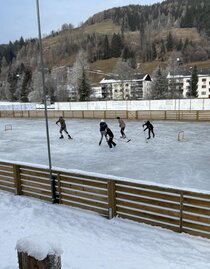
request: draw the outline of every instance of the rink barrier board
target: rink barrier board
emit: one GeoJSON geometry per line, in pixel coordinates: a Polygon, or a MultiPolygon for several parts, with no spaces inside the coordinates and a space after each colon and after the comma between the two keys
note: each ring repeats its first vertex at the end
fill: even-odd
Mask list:
{"type": "MultiPolygon", "coordinates": [[[[49,118],[58,118],[62,116],[65,118],[91,119],[114,119],[119,116],[124,119],[151,120],[167,120],[190,121],[210,121],[210,110],[206,111],[198,110],[167,110],[140,110],[136,111],[114,110],[74,110],[70,111],[66,110],[48,110],[47,113],[49,118]]],[[[34,110],[24,111],[6,110],[4,111],[0,111],[0,117],[3,118],[45,118],[45,110],[34,110]]]]}
{"type": "MultiPolygon", "coordinates": [[[[82,174],[52,169],[52,174],[55,179],[55,186],[57,203],[95,212],[108,218],[118,217],[133,220],[138,222],[169,229],[179,233],[184,232],[193,235],[205,237],[210,239],[210,193],[206,193],[190,191],[179,189],[133,182],[129,180],[125,181],[95,176],[88,174],[82,174]]],[[[52,202],[51,184],[49,170],[38,166],[34,167],[12,163],[0,162],[0,189],[20,195],[36,198],[50,202],[52,202]]]]}

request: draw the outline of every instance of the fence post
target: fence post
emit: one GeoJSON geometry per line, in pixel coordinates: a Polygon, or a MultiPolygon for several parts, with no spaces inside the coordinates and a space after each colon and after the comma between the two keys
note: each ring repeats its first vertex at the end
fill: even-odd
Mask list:
{"type": "Polygon", "coordinates": [[[46,240],[45,235],[41,235],[37,239],[37,234],[36,236],[32,236],[19,239],[16,244],[17,255],[18,257],[19,269],[61,269],[61,255],[63,252],[59,244],[57,246],[56,241],[56,240],[47,239],[46,240]]]}
{"type": "Polygon", "coordinates": [[[20,195],[22,194],[21,183],[20,170],[20,166],[15,164],[13,164],[13,171],[14,179],[15,189],[15,193],[16,195],[20,195]]]}
{"type": "Polygon", "coordinates": [[[30,256],[26,253],[22,252],[18,252],[18,255],[19,269],[57,269],[61,269],[61,257],[56,255],[57,254],[51,255],[53,254],[47,255],[47,257],[45,259],[40,261],[30,256]]]}
{"type": "Polygon", "coordinates": [[[115,185],[115,181],[109,179],[107,183],[108,193],[108,218],[111,219],[116,216],[116,198],[115,185]]]}
{"type": "Polygon", "coordinates": [[[183,192],[181,192],[180,195],[180,219],[179,230],[180,234],[182,232],[183,220],[183,200],[184,196],[183,198],[183,192]]]}

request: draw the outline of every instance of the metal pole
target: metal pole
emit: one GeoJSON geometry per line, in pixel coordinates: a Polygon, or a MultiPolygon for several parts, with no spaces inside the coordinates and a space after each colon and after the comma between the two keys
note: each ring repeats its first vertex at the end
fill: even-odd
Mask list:
{"type": "Polygon", "coordinates": [[[55,203],[56,201],[56,200],[53,183],[52,171],[51,158],[50,145],[49,130],[48,123],[47,104],[46,95],[45,78],[44,71],[43,52],[42,45],[41,30],[40,17],[39,4],[39,0],[36,0],[37,12],[38,29],[39,39],[40,52],[41,64],[42,82],[43,90],[43,94],[45,113],[46,131],[47,141],[48,157],[49,165],[49,169],[51,185],[52,203],[55,203]]]}

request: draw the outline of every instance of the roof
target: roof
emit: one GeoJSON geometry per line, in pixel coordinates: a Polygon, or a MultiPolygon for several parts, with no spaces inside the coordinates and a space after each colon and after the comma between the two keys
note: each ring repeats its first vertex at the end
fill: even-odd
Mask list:
{"type": "Polygon", "coordinates": [[[151,81],[151,78],[149,74],[134,74],[130,79],[126,78],[127,79],[120,79],[120,77],[118,76],[111,76],[103,78],[100,82],[101,83],[119,83],[123,81],[128,81],[126,82],[133,81],[151,81]]]}

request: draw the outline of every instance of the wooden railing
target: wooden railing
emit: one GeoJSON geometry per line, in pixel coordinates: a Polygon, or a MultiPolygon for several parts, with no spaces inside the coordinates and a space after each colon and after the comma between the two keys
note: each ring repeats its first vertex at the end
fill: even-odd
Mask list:
{"type": "MultiPolygon", "coordinates": [[[[90,110],[78,111],[80,110],[71,111],[65,110],[61,111],[52,110],[54,111],[48,110],[48,118],[58,118],[59,116],[63,116],[66,118],[72,118],[103,119],[101,118],[108,119],[113,119],[119,116],[126,119],[137,119],[142,120],[146,119],[151,120],[172,120],[193,121],[210,121],[210,110],[140,110],[136,111],[120,110],[105,110],[107,111],[99,110],[90,110]]],[[[5,118],[40,118],[45,117],[45,112],[37,110],[33,111],[34,110],[24,111],[6,110],[4,111],[0,111],[0,117],[5,118]]]]}
{"type": "MultiPolygon", "coordinates": [[[[53,176],[55,179],[55,185],[56,199],[57,203],[80,208],[96,212],[103,216],[110,218],[117,216],[148,224],[165,228],[178,232],[184,232],[193,235],[202,236],[210,239],[210,192],[199,192],[138,183],[137,181],[125,181],[100,177],[89,175],[73,173],[60,170],[53,170],[53,176]]],[[[52,202],[51,183],[49,179],[49,173],[48,169],[0,162],[0,189],[18,194],[41,199],[52,202]]]]}

